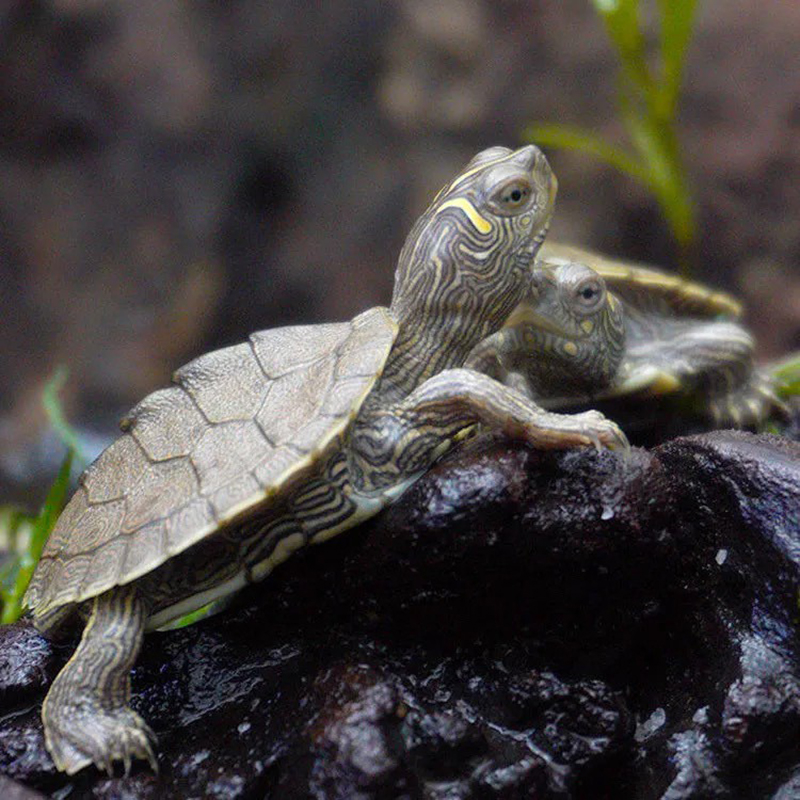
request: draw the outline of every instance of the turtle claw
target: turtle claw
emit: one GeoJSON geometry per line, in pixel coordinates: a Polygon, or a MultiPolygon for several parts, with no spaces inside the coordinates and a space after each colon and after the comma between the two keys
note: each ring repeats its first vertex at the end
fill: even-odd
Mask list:
{"type": "Polygon", "coordinates": [[[612,437],[607,446],[608,449],[621,452],[626,459],[631,454],[631,446],[624,432],[614,423],[609,421],[612,437]]]}
{"type": "Polygon", "coordinates": [[[630,445],[626,436],[616,423],[610,420],[601,413],[595,410],[590,410],[580,414],[573,415],[573,419],[579,423],[581,432],[588,441],[598,452],[604,449],[619,451],[626,455],[630,452],[630,445]]]}
{"type": "Polygon", "coordinates": [[[50,719],[45,728],[46,743],[57,769],[72,775],[93,763],[110,777],[114,776],[116,762],[122,762],[125,776],[129,775],[135,758],[147,761],[154,772],[158,772],[158,764],[153,747],[155,735],[137,713],[126,707],[111,709],[89,708],[85,702],[78,706],[62,708],[56,719],[50,719]]]}
{"type": "Polygon", "coordinates": [[[592,446],[596,451],[607,450],[621,451],[626,455],[630,450],[630,446],[624,433],[615,423],[596,410],[591,410],[581,413],[568,415],[564,414],[545,413],[537,417],[535,422],[525,427],[525,439],[535,447],[546,449],[565,449],[592,446]]]}

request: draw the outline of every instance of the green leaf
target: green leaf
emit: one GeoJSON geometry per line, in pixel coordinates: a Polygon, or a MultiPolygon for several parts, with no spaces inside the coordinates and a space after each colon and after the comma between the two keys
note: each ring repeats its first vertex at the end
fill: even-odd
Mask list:
{"type": "Polygon", "coordinates": [[[54,525],[64,506],[67,491],[68,491],[74,454],[72,450],[68,450],[54,482],[51,486],[42,509],[36,519],[29,549],[27,555],[29,566],[35,566],[39,559],[43,547],[54,525]]]}
{"type": "Polygon", "coordinates": [[[20,512],[18,518],[12,518],[10,529],[15,538],[24,522],[30,525],[28,546],[20,549],[0,571],[0,593],[3,603],[0,623],[4,624],[16,621],[21,616],[23,597],[40,557],[42,549],[63,507],[70,479],[74,451],[69,450],[62,464],[56,479],[50,488],[44,504],[36,516],[25,515],[20,512]]]}
{"type": "Polygon", "coordinates": [[[679,257],[684,274],[688,274],[690,247],[696,236],[695,211],[675,129],[675,121],[685,58],[696,15],[697,0],[657,0],[661,18],[661,34],[659,43],[660,69],[655,76],[649,68],[644,36],[640,22],[640,0],[592,0],[592,4],[601,18],[619,58],[620,68],[618,95],[619,114],[627,130],[632,147],[620,147],[610,144],[590,131],[564,125],[535,125],[525,132],[524,137],[541,145],[578,150],[592,155],[645,185],[655,197],[679,247],[679,257]]]}
{"type": "Polygon", "coordinates": [[[659,116],[663,119],[672,119],[676,113],[687,48],[691,39],[697,7],[697,0],[658,0],[661,19],[661,82],[658,106],[659,116]]]}
{"type": "Polygon", "coordinates": [[[83,453],[77,433],[67,420],[63,410],[59,395],[68,378],[68,369],[63,365],[59,365],[45,385],[42,395],[42,402],[49,421],[53,429],[68,449],[72,450],[78,461],[85,465],[89,462],[83,453]]]}
{"type": "Polygon", "coordinates": [[[622,98],[620,105],[626,127],[633,143],[640,155],[641,162],[646,165],[647,181],[657,200],[678,244],[683,248],[688,248],[695,236],[694,207],[689,193],[672,130],[651,117],[642,115],[622,98]]]}
{"type": "Polygon", "coordinates": [[[32,517],[18,508],[7,506],[0,509],[0,538],[2,538],[2,549],[5,553],[5,560],[0,568],[0,597],[5,607],[9,599],[14,596],[21,551],[28,546],[32,517]]]}
{"type": "Polygon", "coordinates": [[[14,622],[21,615],[23,597],[40,557],[42,549],[63,507],[69,485],[73,461],[77,458],[85,464],[87,459],[81,453],[77,433],[67,421],[59,397],[59,393],[67,378],[67,369],[60,365],[48,381],[42,393],[42,402],[52,427],[67,447],[67,452],[58,474],[49,490],[44,504],[38,514],[34,515],[15,510],[9,511],[4,518],[0,508],[0,533],[5,534],[6,546],[9,556],[0,569],[0,597],[2,604],[0,623],[14,622]],[[21,542],[23,530],[27,537],[27,541],[21,542]]]}
{"type": "Polygon", "coordinates": [[[623,73],[634,88],[645,98],[652,92],[653,80],[647,64],[644,41],[639,20],[639,0],[592,0],[593,4],[603,20],[610,38],[616,47],[623,73]]]}
{"type": "Polygon", "coordinates": [[[770,368],[770,372],[777,383],[777,393],[783,399],[788,399],[792,397],[800,396],[800,353],[795,353],[770,368]]]}
{"type": "Polygon", "coordinates": [[[648,182],[646,171],[634,156],[622,149],[610,144],[591,131],[577,127],[557,124],[534,124],[524,131],[523,137],[540,146],[576,150],[592,155],[619,170],[644,183],[648,182]]]}

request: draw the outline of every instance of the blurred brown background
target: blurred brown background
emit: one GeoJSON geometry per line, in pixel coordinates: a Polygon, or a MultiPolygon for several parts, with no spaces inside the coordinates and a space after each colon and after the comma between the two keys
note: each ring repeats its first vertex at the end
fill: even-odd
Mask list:
{"type": "MultiPolygon", "coordinates": [[[[519,145],[524,126],[536,120],[587,125],[619,141],[615,99],[615,57],[589,0],[412,0],[300,3],[284,0],[4,0],[0,11],[0,498],[38,496],[59,452],[41,409],[41,387],[59,363],[71,369],[64,397],[69,417],[80,425],[90,455],[111,435],[116,418],[142,395],[166,382],[174,368],[200,352],[243,339],[251,330],[292,322],[342,319],[389,300],[395,259],[407,230],[435,191],[477,150],[493,144],[519,145]]],[[[683,93],[680,132],[699,207],[701,234],[695,274],[744,295],[764,358],[800,347],[800,88],[798,64],[800,4],[793,0],[702,0],[683,93]]],[[[553,236],[673,267],[675,253],[654,201],[628,179],[579,154],[549,153],[561,185],[553,236]]]]}

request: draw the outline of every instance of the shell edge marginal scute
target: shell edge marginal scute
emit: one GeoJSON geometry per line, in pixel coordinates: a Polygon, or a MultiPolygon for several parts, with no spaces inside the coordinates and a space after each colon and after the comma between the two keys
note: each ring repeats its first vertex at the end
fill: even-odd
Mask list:
{"type": "MultiPolygon", "coordinates": [[[[692,311],[708,317],[723,314],[735,320],[743,315],[743,306],[735,297],[699,283],[662,271],[647,264],[598,253],[584,247],[549,241],[542,246],[539,258],[546,261],[579,261],[588,265],[609,282],[621,281],[624,287],[648,289],[660,289],[674,293],[676,298],[693,304],[692,311]]],[[[664,300],[670,303],[670,298],[664,296],[664,300]]],[[[608,287],[613,291],[617,288],[612,285],[608,287]]]]}

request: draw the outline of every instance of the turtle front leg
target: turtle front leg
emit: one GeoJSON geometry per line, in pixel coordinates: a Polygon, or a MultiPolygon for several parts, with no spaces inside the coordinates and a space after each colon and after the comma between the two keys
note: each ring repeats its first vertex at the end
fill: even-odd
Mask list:
{"type": "Polygon", "coordinates": [[[643,375],[647,377],[643,386],[658,395],[679,391],[686,392],[697,390],[705,394],[725,394],[734,391],[748,381],[753,371],[754,340],[748,332],[735,322],[723,321],[694,325],[663,340],[654,338],[631,347],[625,358],[628,375],[620,388],[637,389],[643,375]]]}
{"type": "Polygon", "coordinates": [[[147,614],[147,607],[134,587],[118,587],[94,599],[90,615],[80,643],[72,657],[56,677],[43,703],[42,716],[46,745],[58,769],[71,775],[92,763],[112,775],[114,761],[122,761],[127,775],[134,758],[146,759],[156,771],[157,763],[151,744],[155,737],[140,716],[130,708],[130,672],[141,646],[147,614]]]}
{"type": "Polygon", "coordinates": [[[627,438],[617,425],[596,411],[574,414],[557,414],[544,410],[527,397],[489,377],[469,369],[459,368],[444,371],[427,380],[403,400],[364,414],[355,425],[351,441],[351,475],[357,490],[372,492],[403,481],[423,471],[473,425],[480,424],[490,430],[498,430],[543,449],[563,449],[585,446],[603,447],[628,451],[627,438]]]}

